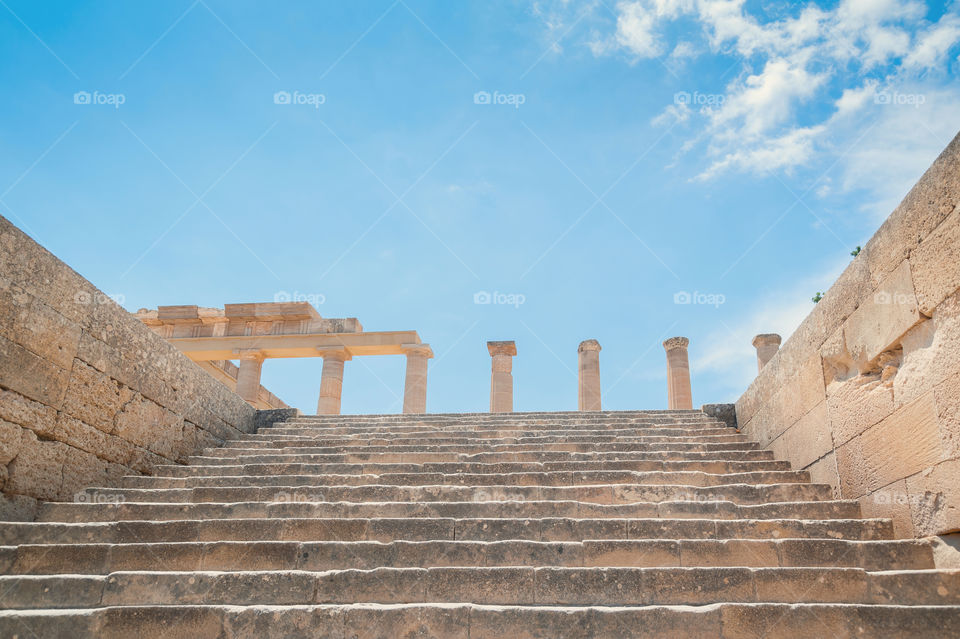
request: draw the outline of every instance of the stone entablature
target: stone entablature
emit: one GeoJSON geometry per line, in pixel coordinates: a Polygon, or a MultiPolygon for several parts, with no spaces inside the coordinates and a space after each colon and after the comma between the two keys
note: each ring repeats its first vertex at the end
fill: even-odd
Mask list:
{"type": "Polygon", "coordinates": [[[364,331],[357,318],[343,318],[325,319],[307,302],[228,304],[222,309],[202,307],[194,305],[161,306],[154,310],[140,309],[136,316],[164,338],[188,338],[234,336],[283,335],[330,333],[356,333],[364,331]]]}
{"type": "Polygon", "coordinates": [[[355,356],[380,355],[403,355],[407,357],[407,376],[404,392],[404,412],[426,412],[426,360],[434,356],[429,346],[422,343],[416,331],[365,332],[357,318],[322,318],[313,306],[305,302],[266,302],[262,303],[228,304],[222,309],[193,306],[161,306],[155,310],[141,309],[136,316],[190,358],[222,380],[218,369],[229,369],[224,361],[239,360],[237,377],[223,381],[247,401],[258,408],[284,408],[286,404],[279,402],[263,405],[275,396],[258,384],[264,360],[274,358],[320,357],[324,359],[317,408],[317,414],[340,414],[344,364],[355,356]]]}

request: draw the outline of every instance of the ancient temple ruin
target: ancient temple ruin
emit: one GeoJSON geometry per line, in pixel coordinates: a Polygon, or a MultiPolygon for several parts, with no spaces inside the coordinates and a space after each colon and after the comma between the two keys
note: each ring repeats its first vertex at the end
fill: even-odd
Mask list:
{"type": "Polygon", "coordinates": [[[415,331],[364,332],[357,319],[325,319],[303,304],[227,304],[222,310],[176,305],[130,314],[5,219],[0,217],[0,538],[0,635],[7,637],[515,637],[960,637],[960,564],[956,547],[960,516],[960,136],[946,149],[791,336],[757,335],[757,376],[734,405],[692,407],[687,337],[666,339],[665,407],[605,412],[600,394],[600,343],[587,339],[567,352],[578,364],[578,411],[514,413],[514,340],[491,340],[490,413],[438,414],[427,411],[427,369],[432,352],[415,331]],[[370,353],[406,356],[403,415],[339,415],[344,363],[370,353]],[[323,357],[316,415],[287,408],[259,383],[265,358],[323,357]]]}

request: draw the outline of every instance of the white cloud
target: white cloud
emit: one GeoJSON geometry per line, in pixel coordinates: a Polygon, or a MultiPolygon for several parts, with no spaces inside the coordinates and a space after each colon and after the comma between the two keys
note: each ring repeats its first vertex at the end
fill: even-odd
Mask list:
{"type": "Polygon", "coordinates": [[[760,174],[766,174],[784,169],[788,170],[799,165],[807,163],[814,153],[814,141],[824,130],[823,125],[809,128],[799,128],[791,130],[779,138],[766,139],[751,148],[742,148],[730,153],[718,160],[696,177],[700,180],[708,180],[731,169],[738,169],[760,174]]]}
{"type": "Polygon", "coordinates": [[[841,119],[853,114],[859,112],[870,103],[875,101],[877,93],[877,81],[873,80],[869,80],[862,87],[844,89],[842,94],[834,103],[836,110],[832,119],[841,119]]]}
{"type": "MultiPolygon", "coordinates": [[[[702,130],[694,132],[694,146],[705,143],[707,164],[698,179],[714,178],[729,170],[767,173],[773,170],[786,172],[809,161],[818,152],[842,146],[841,133],[850,133],[847,121],[873,114],[871,100],[877,91],[919,78],[922,71],[928,89],[939,87],[936,71],[945,66],[960,42],[960,5],[955,4],[934,22],[926,20],[927,5],[913,0],[843,0],[833,8],[805,5],[798,12],[771,20],[743,0],[627,0],[616,5],[616,29],[609,37],[595,37],[591,46],[595,55],[607,55],[624,50],[634,61],[655,58],[671,64],[701,56],[706,49],[725,57],[736,57],[742,73],[725,87],[724,103],[699,109],[681,109],[671,104],[651,122],[656,126],[677,122],[699,123],[702,130]],[[679,18],[695,21],[703,29],[699,32],[684,22],[679,39],[674,41],[679,18]],[[798,110],[808,104],[818,108],[798,110]]],[[[694,87],[681,87],[692,93],[694,87]]]]}
{"type": "MultiPolygon", "coordinates": [[[[857,141],[847,148],[840,150],[843,156],[841,167],[843,188],[847,191],[861,191],[871,198],[862,208],[877,221],[885,219],[899,203],[912,186],[960,129],[960,86],[930,91],[918,83],[885,90],[889,96],[915,96],[924,100],[920,107],[909,104],[870,104],[875,113],[869,129],[860,132],[857,141]]],[[[841,138],[848,141],[862,126],[860,122],[851,122],[848,131],[841,138]]]]}
{"type": "Polygon", "coordinates": [[[684,41],[680,41],[674,48],[669,57],[672,60],[677,61],[681,61],[695,58],[698,54],[696,47],[692,43],[684,41]]]}
{"type": "Polygon", "coordinates": [[[812,74],[795,61],[783,59],[768,60],[761,74],[748,76],[744,82],[731,84],[728,88],[728,96],[721,108],[711,114],[711,126],[717,130],[720,136],[725,130],[741,138],[745,135],[753,139],[788,121],[797,102],[811,97],[827,77],[823,74],[812,74]]]}
{"type": "Polygon", "coordinates": [[[918,37],[917,45],[904,60],[903,66],[908,69],[930,69],[942,65],[946,59],[949,51],[960,39],[960,16],[945,15],[937,24],[933,25],[918,37]]]}
{"type": "Polygon", "coordinates": [[[684,102],[679,104],[672,104],[667,106],[664,111],[652,119],[651,123],[655,126],[669,126],[675,123],[684,122],[690,118],[691,110],[684,102]]]}

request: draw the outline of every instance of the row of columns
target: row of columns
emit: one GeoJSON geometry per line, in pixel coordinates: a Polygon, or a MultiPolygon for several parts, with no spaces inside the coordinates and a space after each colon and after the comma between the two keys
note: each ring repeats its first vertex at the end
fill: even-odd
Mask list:
{"type": "MultiPolygon", "coordinates": [[[[688,354],[689,338],[677,336],[663,341],[667,363],[668,409],[692,409],[692,395],[688,354]]],[[[517,353],[515,341],[489,341],[487,345],[491,361],[490,412],[513,412],[513,387],[512,362],[517,353]]],[[[426,413],[427,361],[434,356],[428,344],[404,344],[403,349],[407,359],[403,400],[403,413],[426,413]]],[[[341,408],[344,363],[353,358],[347,350],[339,347],[320,347],[318,351],[323,360],[317,414],[340,414],[341,408]]],[[[599,368],[599,353],[602,349],[596,339],[588,339],[578,345],[578,411],[601,411],[601,392],[599,368]]],[[[237,379],[237,393],[247,401],[255,401],[259,390],[264,354],[256,349],[237,352],[240,361],[237,379]]],[[[754,337],[753,344],[757,351],[758,371],[777,353],[782,339],[776,334],[761,334],[754,337]]]]}
{"type": "MultiPolygon", "coordinates": [[[[352,360],[352,356],[347,349],[339,347],[318,347],[318,356],[323,359],[320,387],[316,414],[340,414],[343,383],[344,362],[352,360]]],[[[428,344],[403,344],[402,348],[407,360],[403,401],[403,413],[426,413],[427,361],[434,356],[432,350],[428,344]]],[[[239,359],[236,391],[239,396],[249,402],[255,401],[259,392],[262,367],[265,355],[260,349],[235,351],[239,359]]]]}
{"type": "MultiPolygon", "coordinates": [[[[517,353],[515,341],[490,341],[487,345],[491,360],[490,412],[513,412],[513,392],[512,359],[517,353]]],[[[601,391],[599,371],[599,354],[601,347],[595,338],[581,342],[578,348],[578,409],[582,411],[599,411],[601,407],[601,391]]]]}
{"type": "MultiPolygon", "coordinates": [[[[666,353],[667,365],[668,409],[689,410],[693,408],[688,351],[689,339],[678,335],[662,342],[666,353]]],[[[515,341],[495,341],[486,343],[492,359],[491,376],[490,412],[513,412],[513,401],[512,357],[517,353],[515,341]]],[[[601,411],[601,391],[599,369],[599,354],[601,347],[595,338],[581,342],[578,348],[578,411],[601,411]]],[[[758,371],[778,352],[781,338],[776,334],[761,334],[754,337],[753,344],[757,351],[758,371]]]]}

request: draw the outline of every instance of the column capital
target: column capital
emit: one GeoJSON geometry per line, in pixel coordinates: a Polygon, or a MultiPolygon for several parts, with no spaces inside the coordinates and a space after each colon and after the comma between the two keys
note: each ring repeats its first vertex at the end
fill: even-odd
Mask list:
{"type": "Polygon", "coordinates": [[[670,351],[676,349],[686,349],[689,344],[689,338],[679,336],[669,338],[662,343],[666,351],[670,351]]]}
{"type": "Polygon", "coordinates": [[[267,355],[260,349],[234,349],[233,354],[237,356],[241,360],[263,361],[267,355]]]}
{"type": "Polygon", "coordinates": [[[760,348],[762,346],[767,346],[774,345],[779,347],[782,342],[782,337],[778,334],[771,333],[769,334],[759,334],[754,337],[751,344],[756,348],[760,348]]]}
{"type": "Polygon", "coordinates": [[[346,348],[337,346],[321,346],[316,348],[318,355],[324,359],[338,359],[342,361],[351,361],[352,356],[346,348]]]}
{"type": "Polygon", "coordinates": [[[410,356],[422,356],[428,358],[433,358],[434,354],[429,344],[424,344],[402,344],[401,347],[405,355],[410,356]]]}
{"type": "Polygon", "coordinates": [[[487,343],[488,351],[491,356],[501,355],[516,356],[517,352],[515,341],[488,341],[487,343]]]}
{"type": "Polygon", "coordinates": [[[593,351],[597,351],[599,352],[602,348],[596,339],[589,339],[581,342],[578,348],[578,352],[593,351]]]}

